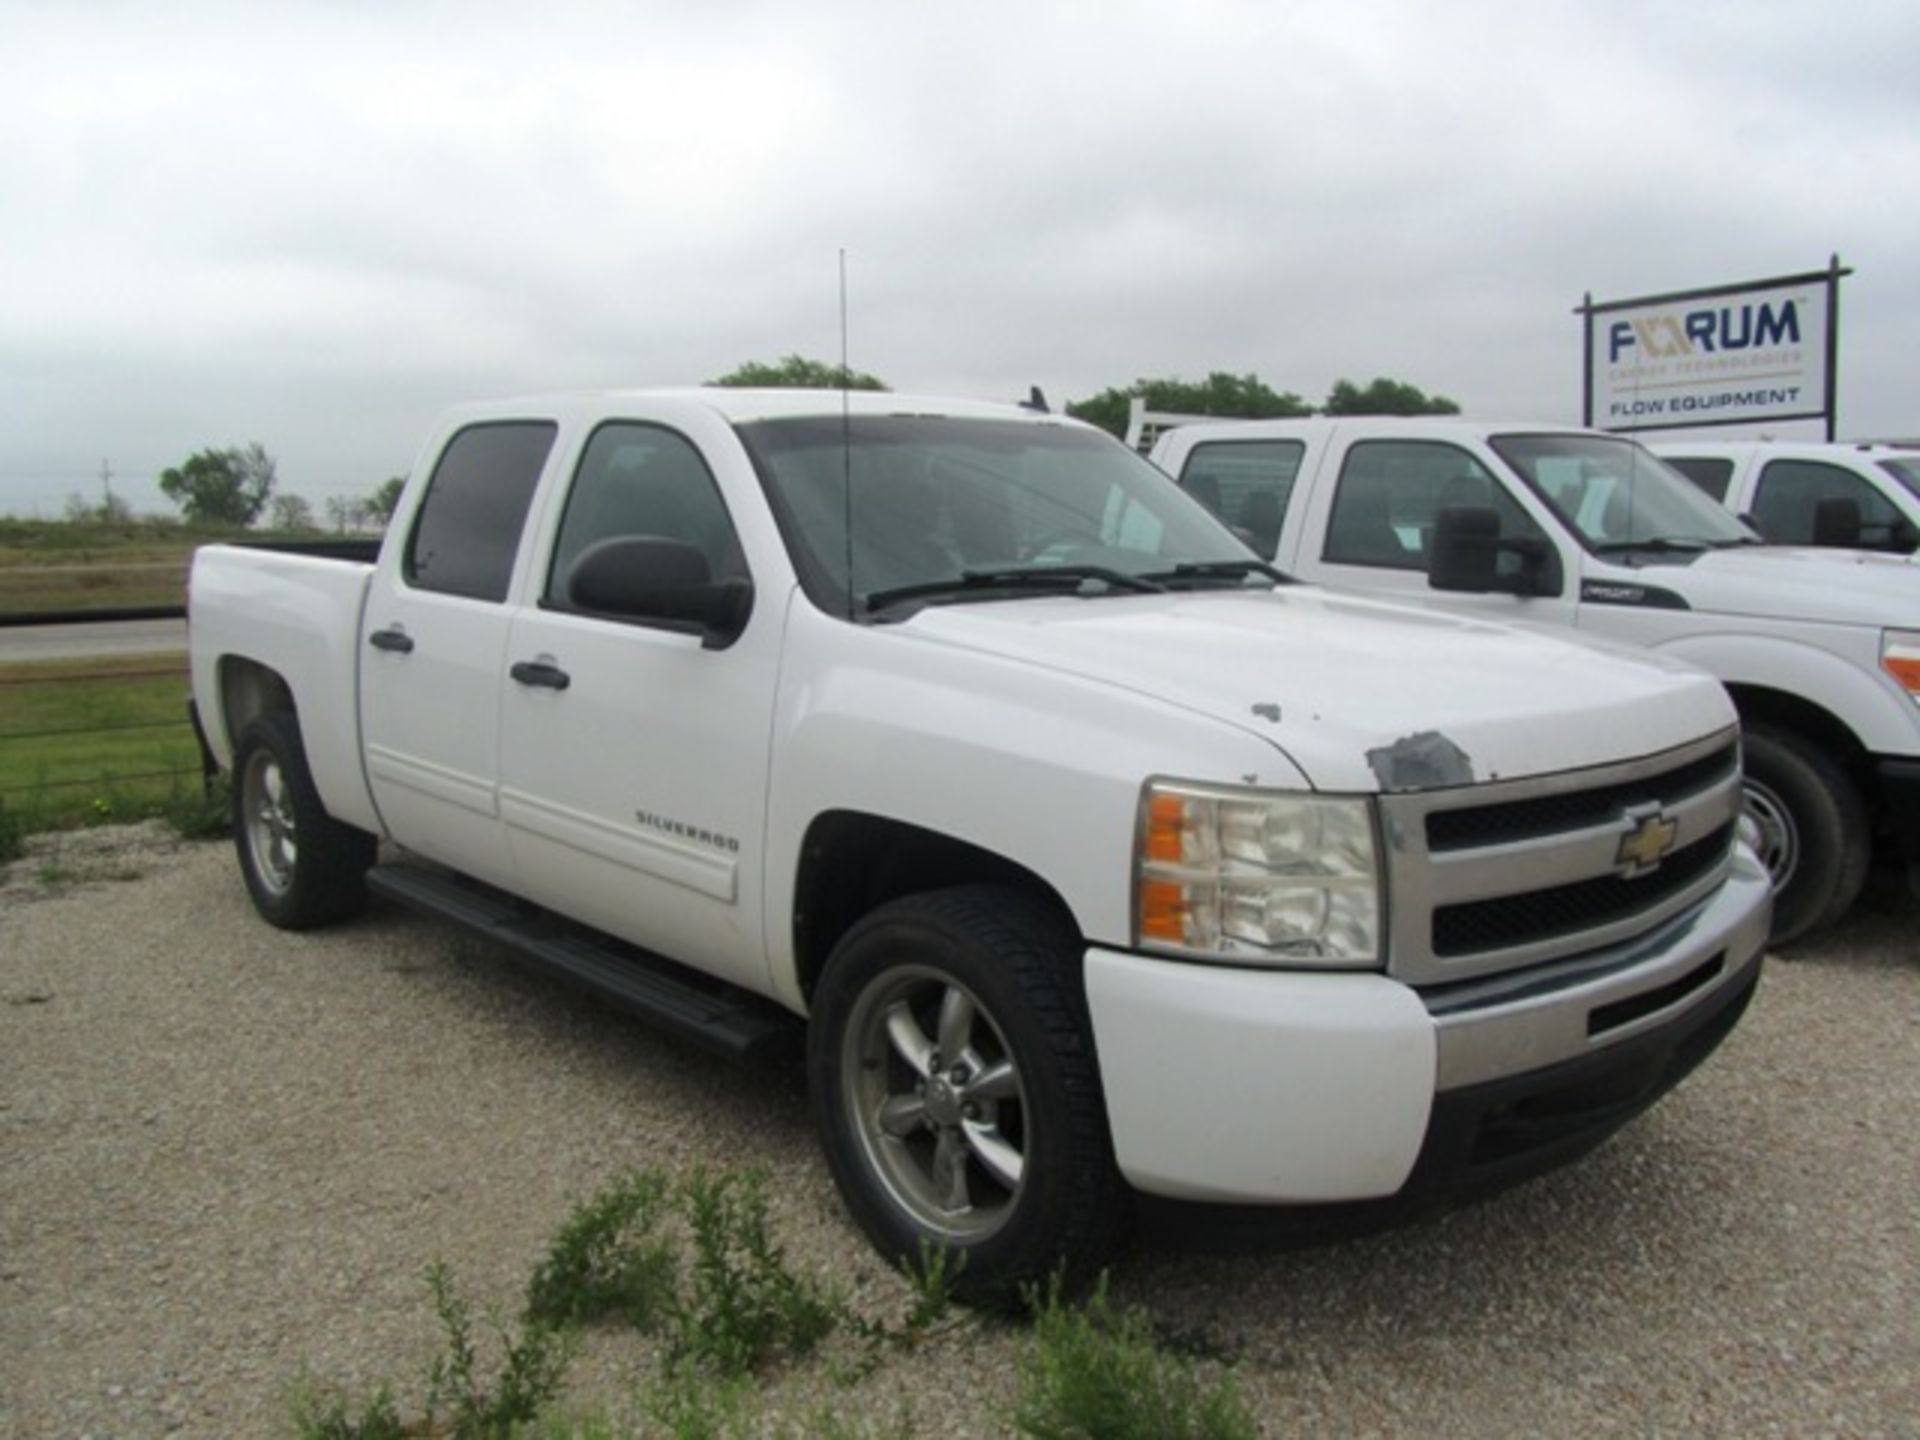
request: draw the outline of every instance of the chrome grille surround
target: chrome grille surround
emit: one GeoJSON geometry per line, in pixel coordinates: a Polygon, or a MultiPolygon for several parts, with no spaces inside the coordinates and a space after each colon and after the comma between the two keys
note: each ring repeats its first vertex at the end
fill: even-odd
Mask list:
{"type": "Polygon", "coordinates": [[[1697,904],[1726,880],[1741,801],[1737,730],[1730,728],[1696,742],[1618,765],[1447,789],[1384,795],[1380,799],[1389,899],[1387,973],[1413,986],[1435,985],[1542,964],[1631,940],[1697,904]],[[1511,898],[1519,909],[1555,892],[1578,893],[1616,876],[1626,888],[1637,884],[1621,858],[1622,842],[1655,812],[1676,823],[1672,846],[1660,863],[1644,871],[1650,903],[1624,914],[1616,902],[1599,923],[1566,928],[1498,948],[1439,954],[1435,945],[1436,912],[1511,898]],[[1467,809],[1490,811],[1511,803],[1529,814],[1551,813],[1558,807],[1539,803],[1561,797],[1576,801],[1564,808],[1578,818],[1569,827],[1547,830],[1530,823],[1523,838],[1434,849],[1429,842],[1429,817],[1467,809]],[[1714,844],[1720,853],[1687,855],[1693,878],[1677,887],[1657,883],[1665,864],[1702,844],[1714,844]],[[1598,806],[1579,799],[1591,792],[1608,792],[1598,806]]]}

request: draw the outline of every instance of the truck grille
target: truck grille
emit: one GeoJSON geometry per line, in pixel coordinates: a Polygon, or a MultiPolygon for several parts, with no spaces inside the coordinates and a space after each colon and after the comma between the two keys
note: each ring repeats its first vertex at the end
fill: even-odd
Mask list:
{"type": "Polygon", "coordinates": [[[1727,857],[1734,834],[1731,823],[1669,857],[1652,873],[1636,877],[1609,875],[1518,895],[1438,907],[1433,914],[1432,934],[1434,955],[1447,958],[1575,935],[1647,912],[1672,896],[1690,888],[1702,875],[1717,868],[1727,857]]]}
{"type": "Polygon", "coordinates": [[[1739,756],[1732,731],[1637,762],[1566,774],[1382,798],[1391,884],[1390,972],[1414,985],[1440,983],[1552,961],[1631,941],[1699,902],[1720,883],[1730,863],[1740,799],[1739,756]]]}

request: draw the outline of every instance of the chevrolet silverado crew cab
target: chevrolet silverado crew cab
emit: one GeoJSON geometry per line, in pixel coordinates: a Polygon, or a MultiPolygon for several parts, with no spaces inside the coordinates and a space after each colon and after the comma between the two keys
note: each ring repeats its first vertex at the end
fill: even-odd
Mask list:
{"type": "Polygon", "coordinates": [[[1749,441],[1669,440],[1652,442],[1647,447],[1731,511],[1744,517],[1771,543],[1879,550],[1912,555],[1920,546],[1920,451],[1878,444],[1749,441]]]}
{"type": "Polygon", "coordinates": [[[1784,944],[1839,918],[1860,893],[1875,837],[1920,876],[1920,568],[1892,556],[1770,546],[1632,440],[1585,430],[1455,420],[1379,418],[1163,424],[1152,457],[1190,493],[1242,530],[1261,556],[1303,579],[1486,618],[1568,628],[1632,643],[1704,667],[1726,684],[1742,716],[1747,819],[1776,887],[1773,939],[1784,944]]]}
{"type": "Polygon", "coordinates": [[[430,434],[375,557],[219,545],[198,552],[189,589],[194,695],[210,753],[232,773],[239,869],[261,915],[292,930],[350,916],[370,891],[466,925],[664,1025],[732,1054],[803,1045],[815,1121],[847,1209],[888,1258],[947,1246],[973,1295],[1097,1265],[1143,1198],[1180,1216],[1203,1207],[1388,1218],[1571,1158],[1651,1102],[1728,1033],[1756,984],[1770,911],[1767,875],[1741,840],[1736,716],[1719,684],[1686,666],[1287,583],[1158,470],[1086,425],[1011,408],[900,396],[706,390],[521,400],[456,409],[430,434]]]}

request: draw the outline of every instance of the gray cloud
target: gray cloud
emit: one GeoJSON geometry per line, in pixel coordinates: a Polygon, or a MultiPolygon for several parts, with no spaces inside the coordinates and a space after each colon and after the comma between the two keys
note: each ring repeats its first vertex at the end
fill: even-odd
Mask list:
{"type": "Polygon", "coordinates": [[[944,12],[870,4],[484,7],[416,2],[384,6],[0,6],[0,230],[0,509],[54,508],[108,457],[124,476],[150,475],[200,446],[259,439],[280,457],[284,485],[312,496],[363,491],[406,463],[433,410],[458,398],[580,385],[685,383],[790,351],[837,354],[836,252],[850,251],[853,361],[902,387],[1011,397],[1037,381],[1060,399],[1145,375],[1247,369],[1314,399],[1337,377],[1389,373],[1453,395],[1473,412],[1574,419],[1580,371],[1577,302],[1817,268],[1835,251],[1859,270],[1843,290],[1842,429],[1855,434],[1920,430],[1905,366],[1920,287],[1908,264],[1920,135],[1907,62],[1920,48],[1920,11],[1871,3],[1828,14],[1776,0],[1737,5],[1413,4],[982,4],[944,12]]]}

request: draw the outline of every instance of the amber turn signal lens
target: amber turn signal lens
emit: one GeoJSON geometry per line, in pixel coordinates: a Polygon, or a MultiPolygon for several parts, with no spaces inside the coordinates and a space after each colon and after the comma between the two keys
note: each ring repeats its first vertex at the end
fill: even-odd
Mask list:
{"type": "Polygon", "coordinates": [[[1178,943],[1184,940],[1184,925],[1186,906],[1183,887],[1172,881],[1146,880],[1141,883],[1139,894],[1140,918],[1140,932],[1143,938],[1178,943]]]}
{"type": "Polygon", "coordinates": [[[1147,860],[1177,864],[1184,857],[1183,836],[1186,817],[1186,804],[1181,796],[1157,792],[1150,797],[1145,843],[1147,860]]]}

